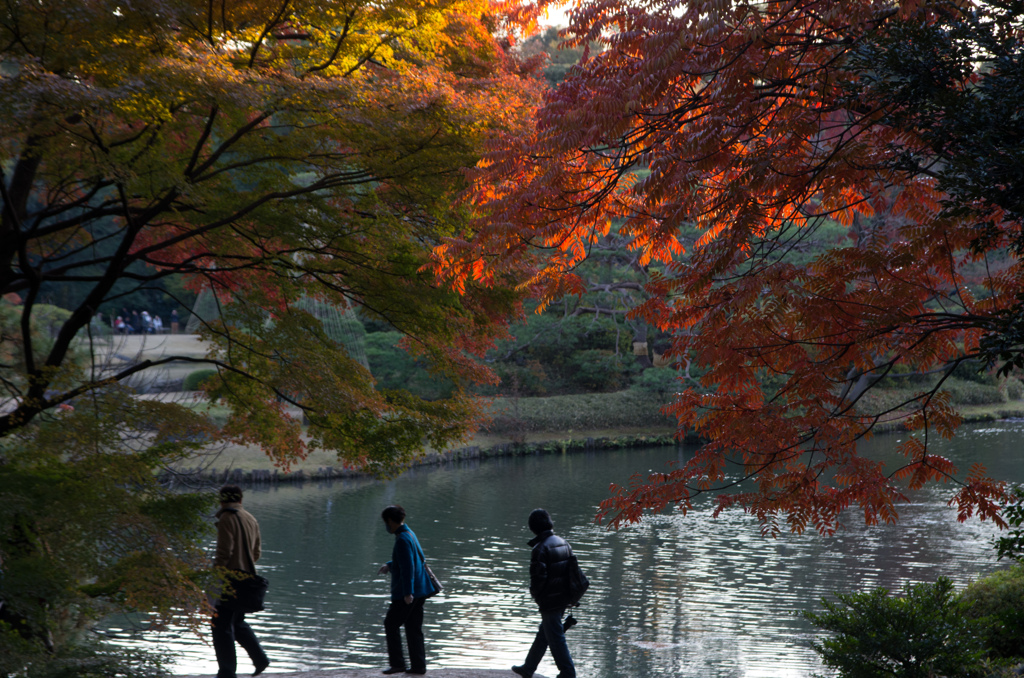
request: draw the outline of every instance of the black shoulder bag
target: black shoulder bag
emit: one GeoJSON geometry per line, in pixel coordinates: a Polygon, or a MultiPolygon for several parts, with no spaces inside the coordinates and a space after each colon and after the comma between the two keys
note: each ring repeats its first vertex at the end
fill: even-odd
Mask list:
{"type": "Polygon", "coordinates": [[[229,589],[223,593],[220,599],[219,606],[245,613],[264,611],[264,600],[269,584],[267,579],[256,574],[255,565],[252,559],[245,528],[235,510],[227,509],[235,514],[239,525],[242,537],[242,544],[249,567],[249,572],[244,572],[236,578],[232,576],[229,582],[229,589]]]}

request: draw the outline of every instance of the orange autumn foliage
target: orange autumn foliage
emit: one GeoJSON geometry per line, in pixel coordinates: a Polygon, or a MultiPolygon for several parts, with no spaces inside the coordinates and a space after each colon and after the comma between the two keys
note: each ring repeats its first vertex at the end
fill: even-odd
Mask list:
{"type": "MultiPolygon", "coordinates": [[[[996,519],[1005,488],[976,468],[964,477],[925,444],[929,435],[953,436],[961,420],[939,387],[925,390],[898,408],[873,408],[862,395],[893,369],[949,375],[956,364],[979,353],[979,342],[1024,289],[1024,269],[1012,251],[1003,267],[986,266],[989,253],[1006,253],[1020,232],[1020,220],[981,199],[960,210],[946,209],[948,196],[928,162],[947,161],[913,124],[898,125],[901,103],[882,95],[856,56],[900,27],[956,26],[973,15],[955,3],[837,0],[649,2],[641,7],[621,0],[579,0],[562,35],[573,46],[603,43],[548,95],[529,134],[507,135],[480,161],[468,199],[480,212],[473,238],[451,239],[435,251],[435,272],[460,284],[517,278],[544,303],[584,289],[574,270],[614,224],[652,271],[647,300],[631,312],[673,337],[668,356],[705,370],[699,384],[683,383],[669,410],[679,421],[679,434],[696,433],[706,441],[693,459],[680,467],[614,486],[599,515],[614,525],[674,506],[686,511],[699,494],[716,494],[718,511],[737,506],[758,517],[765,532],[835,529],[844,510],[855,506],[867,523],[895,520],[909,490],[950,481],[960,518],[996,519]],[[919,435],[901,447],[904,464],[894,469],[860,456],[857,445],[880,424],[900,423],[919,435]],[[845,227],[847,237],[807,263],[792,257],[829,224],[845,227]],[[979,213],[995,226],[979,246],[979,213]]],[[[985,3],[970,3],[973,9],[1020,42],[1020,22],[985,3]]],[[[950,87],[964,93],[980,75],[970,71],[950,87]]]]}
{"type": "Polygon", "coordinates": [[[467,385],[493,378],[480,356],[502,333],[519,300],[510,290],[472,286],[461,299],[420,271],[434,245],[465,230],[466,212],[450,206],[465,185],[462,170],[479,160],[485,140],[497,130],[517,130],[540,98],[534,63],[518,59],[504,35],[536,14],[486,0],[312,2],[305,0],[212,3],[192,0],[127,5],[111,0],[15,0],[0,10],[0,206],[0,293],[23,299],[0,329],[0,341],[18,343],[23,359],[0,370],[0,437],[10,435],[61,404],[176,360],[201,362],[219,371],[209,392],[232,410],[224,436],[260,446],[283,468],[317,446],[338,450],[342,462],[394,474],[427,444],[442,446],[461,438],[481,412],[467,385]],[[96,313],[118,308],[126,294],[166,282],[214,292],[222,312],[202,328],[210,352],[204,359],[171,355],[84,369],[71,358],[96,313]],[[453,396],[440,403],[375,389],[372,375],[301,304],[308,302],[343,311],[354,307],[404,333],[407,348],[456,385],[453,396]],[[71,289],[76,302],[50,343],[38,341],[27,331],[43,297],[71,289]]]}

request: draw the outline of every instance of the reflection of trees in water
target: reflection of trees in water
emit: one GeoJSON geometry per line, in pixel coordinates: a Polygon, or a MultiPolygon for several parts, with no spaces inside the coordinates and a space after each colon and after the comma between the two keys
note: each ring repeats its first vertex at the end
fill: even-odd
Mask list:
{"type": "MultiPolygon", "coordinates": [[[[816,609],[821,596],[882,586],[898,590],[908,581],[932,581],[942,573],[961,586],[996,567],[988,541],[993,532],[991,524],[959,524],[940,487],[914,497],[914,503],[901,509],[901,525],[868,527],[851,511],[844,528],[833,537],[784,534],[776,540],[760,537],[755,519],[735,511],[712,520],[710,501],[697,505],[689,515],[664,514],[613,532],[590,522],[611,481],[623,482],[638,468],[660,471],[668,460],[685,460],[687,454],[670,448],[500,459],[411,472],[391,482],[356,480],[250,490],[245,500],[260,522],[267,555],[260,565],[272,580],[268,613],[253,616],[263,638],[282,647],[277,665],[287,671],[332,666],[377,667],[384,649],[380,623],[388,602],[388,580],[373,573],[390,556],[393,538],[383,530],[379,511],[390,502],[404,505],[429,560],[447,587],[443,598],[428,601],[425,624],[430,660],[449,666],[492,668],[521,663],[536,627],[537,614],[526,588],[529,554],[526,515],[540,505],[553,513],[556,532],[568,538],[593,584],[576,615],[581,623],[567,634],[580,674],[612,678],[666,674],[710,678],[748,674],[803,677],[822,669],[809,643],[816,630],[796,613],[816,609]]],[[[996,456],[1024,434],[1024,424],[1008,427],[1005,437],[970,432],[946,445],[945,454],[955,462],[977,455],[979,437],[992,445],[984,453],[996,456]]],[[[898,437],[880,436],[869,442],[867,453],[885,456],[898,437]]],[[[187,656],[213,662],[207,646],[182,646],[187,656]]],[[[547,659],[540,672],[553,676],[547,659]]]]}

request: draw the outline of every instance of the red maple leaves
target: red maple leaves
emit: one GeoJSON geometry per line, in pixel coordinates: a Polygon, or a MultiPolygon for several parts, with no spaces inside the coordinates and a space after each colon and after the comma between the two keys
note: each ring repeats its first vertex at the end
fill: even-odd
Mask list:
{"type": "Polygon", "coordinates": [[[1024,281],[1015,257],[977,273],[977,263],[1006,246],[1018,225],[1007,224],[980,249],[974,215],[946,210],[935,176],[905,159],[936,157],[917,129],[890,124],[898,102],[871,97],[853,54],[897,22],[929,23],[938,11],[956,17],[955,6],[824,0],[756,3],[655,3],[642,9],[617,0],[577,4],[565,37],[574,46],[600,40],[605,44],[547,96],[531,134],[505,137],[479,165],[470,199],[482,211],[473,239],[453,240],[435,251],[435,270],[459,280],[491,281],[513,275],[545,301],[582,289],[573,271],[614,222],[651,269],[650,298],[632,313],[674,337],[669,355],[704,369],[700,384],[683,384],[669,409],[678,419],[680,434],[693,431],[708,441],[684,467],[615,488],[601,515],[617,524],[672,505],[686,510],[696,494],[718,493],[719,510],[737,505],[757,516],[767,532],[777,531],[780,515],[792,530],[833,530],[841,512],[856,505],[868,522],[894,520],[905,493],[931,482],[956,481],[959,515],[996,519],[1003,488],[976,469],[964,480],[948,462],[929,453],[925,440],[929,434],[952,435],[960,420],[941,393],[941,384],[894,406],[871,406],[863,394],[892,370],[945,374],[976,351],[988,315],[1011,306],[1024,281]],[[903,445],[907,464],[894,471],[858,456],[856,444],[879,424],[896,421],[923,435],[903,445]]]}

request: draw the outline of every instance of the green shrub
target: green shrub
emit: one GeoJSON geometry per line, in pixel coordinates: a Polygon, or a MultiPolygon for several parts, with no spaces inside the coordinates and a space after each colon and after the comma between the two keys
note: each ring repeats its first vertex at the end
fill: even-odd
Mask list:
{"type": "Polygon", "coordinates": [[[952,376],[959,380],[993,386],[997,384],[998,380],[991,372],[983,361],[972,361],[961,362],[953,371],[952,376]]]}
{"type": "MultiPolygon", "coordinates": [[[[595,317],[587,314],[564,317],[560,311],[551,309],[543,314],[527,313],[524,324],[512,328],[516,337],[499,342],[488,358],[504,381],[496,393],[510,393],[511,389],[504,376],[526,369],[531,374],[519,374],[519,396],[613,391],[627,387],[640,366],[632,352],[632,336],[607,316],[595,317]]],[[[483,388],[484,395],[496,394],[483,388]]]]}
{"type": "Polygon", "coordinates": [[[412,356],[398,345],[403,335],[398,332],[378,332],[365,335],[366,354],[370,370],[376,380],[377,388],[381,390],[397,390],[406,389],[415,396],[428,400],[437,400],[447,398],[453,394],[454,386],[450,380],[431,373],[425,363],[412,356]]]}
{"type": "Polygon", "coordinates": [[[633,373],[639,369],[634,355],[618,354],[610,350],[584,349],[572,354],[567,361],[569,377],[568,381],[574,390],[586,392],[607,392],[627,387],[633,373]]]}
{"type": "Polygon", "coordinates": [[[961,599],[966,606],[966,613],[969,618],[977,620],[981,624],[983,642],[993,658],[1002,659],[1024,657],[1024,564],[1018,564],[1010,568],[997,571],[970,584],[961,595],[961,599]]]}
{"type": "Polygon", "coordinates": [[[543,398],[496,398],[491,407],[492,420],[483,426],[483,431],[495,434],[518,433],[536,431],[570,431],[661,427],[674,427],[675,420],[663,414],[660,410],[669,400],[660,396],[630,390],[611,393],[554,396],[543,398]]]}
{"type": "Polygon", "coordinates": [[[182,492],[162,484],[157,472],[202,452],[209,426],[198,416],[174,403],[136,399],[128,389],[111,387],[82,395],[74,408],[57,417],[43,418],[4,440],[0,470],[0,603],[0,677],[51,678],[149,677],[158,673],[159,657],[146,650],[133,659],[131,652],[92,642],[94,622],[110,614],[139,613],[157,626],[173,623],[197,627],[206,619],[204,587],[210,580],[205,549],[210,527],[207,517],[214,502],[210,492],[182,492]],[[160,421],[161,432],[151,437],[152,422],[160,421]]]}
{"type": "Polygon", "coordinates": [[[805,612],[805,616],[818,627],[833,635],[813,645],[826,666],[836,671],[841,678],[931,678],[938,676],[965,678],[984,675],[983,660],[984,651],[979,633],[979,624],[965,615],[966,604],[959,600],[949,579],[940,577],[935,584],[908,585],[902,596],[890,596],[888,590],[880,588],[868,593],[837,594],[838,602],[822,601],[826,611],[822,613],[805,612]]]}
{"type": "Polygon", "coordinates": [[[1008,527],[1006,536],[997,538],[994,545],[998,555],[998,559],[1008,558],[1020,562],[1024,562],[1024,486],[1017,486],[1011,489],[1015,498],[1001,508],[1003,516],[1007,523],[1008,527]]]}
{"type": "MultiPolygon", "coordinates": [[[[987,405],[1003,403],[1009,398],[1017,399],[1009,394],[1020,391],[1019,381],[1015,389],[1009,383],[1005,385],[991,385],[951,378],[942,383],[941,390],[949,392],[953,405],[987,405]]],[[[905,408],[919,405],[920,401],[910,402],[919,394],[933,388],[936,382],[934,379],[928,383],[923,383],[919,385],[901,384],[902,388],[887,388],[883,385],[890,380],[883,380],[878,387],[870,389],[862,398],[859,405],[861,410],[867,412],[878,412],[898,408],[905,408]]]]}
{"type": "Polygon", "coordinates": [[[0,676],[17,676],[24,678],[152,678],[170,675],[171,657],[166,653],[147,649],[143,651],[111,646],[95,641],[88,641],[51,652],[41,644],[36,644],[25,640],[5,623],[0,622],[0,676]]]}
{"type": "Polygon", "coordinates": [[[955,378],[950,378],[942,386],[942,390],[949,391],[953,404],[966,405],[986,405],[1006,402],[1006,395],[1000,390],[998,386],[974,381],[966,381],[955,378]]]}
{"type": "Polygon", "coordinates": [[[922,385],[926,385],[935,382],[936,377],[931,374],[916,372],[912,372],[909,367],[902,363],[897,363],[889,371],[886,376],[879,381],[878,386],[887,389],[900,389],[917,388],[922,385]]]}
{"type": "Polygon", "coordinates": [[[531,396],[545,396],[552,383],[540,362],[535,360],[528,360],[521,365],[514,363],[500,363],[495,366],[495,371],[500,381],[496,386],[484,385],[477,390],[481,395],[492,396],[500,395],[516,397],[531,396]]]}
{"type": "Polygon", "coordinates": [[[184,378],[182,386],[182,391],[196,391],[201,390],[203,383],[209,379],[218,375],[217,370],[213,369],[196,370],[190,373],[184,378]]]}
{"type": "Polygon", "coordinates": [[[679,378],[679,374],[676,370],[662,367],[646,369],[634,378],[631,389],[646,394],[655,394],[661,396],[669,396],[683,389],[683,385],[679,378]]]}
{"type": "Polygon", "coordinates": [[[1024,386],[1018,378],[1010,377],[1005,380],[1005,392],[1008,400],[1021,400],[1024,396],[1024,386]]]}

